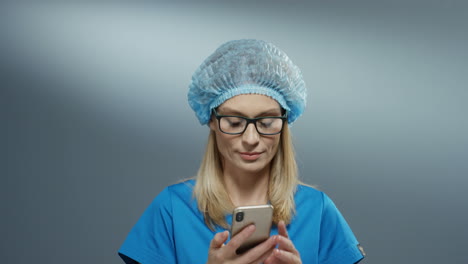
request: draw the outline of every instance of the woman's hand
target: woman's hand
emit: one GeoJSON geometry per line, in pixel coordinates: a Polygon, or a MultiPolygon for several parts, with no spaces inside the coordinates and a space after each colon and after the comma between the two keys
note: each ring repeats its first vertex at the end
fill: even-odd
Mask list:
{"type": "Polygon", "coordinates": [[[264,264],[301,264],[302,262],[300,258],[300,254],[299,253],[292,242],[289,238],[284,221],[280,221],[278,225],[278,235],[279,233],[278,241],[279,247],[273,251],[273,252],[264,262],[264,264]]]}
{"type": "Polygon", "coordinates": [[[280,236],[272,236],[263,242],[242,255],[237,255],[236,251],[243,242],[255,232],[255,225],[249,225],[234,237],[225,246],[224,243],[227,239],[229,234],[228,231],[217,233],[211,241],[208,256],[208,260],[207,264],[254,264],[261,263],[265,261],[272,253],[279,241],[280,236]]]}

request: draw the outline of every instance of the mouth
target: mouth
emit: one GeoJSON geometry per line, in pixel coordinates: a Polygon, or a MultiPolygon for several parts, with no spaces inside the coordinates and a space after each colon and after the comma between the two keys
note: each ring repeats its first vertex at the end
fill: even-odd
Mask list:
{"type": "Polygon", "coordinates": [[[239,152],[240,155],[242,159],[248,161],[252,161],[256,160],[261,156],[262,152],[239,152]]]}

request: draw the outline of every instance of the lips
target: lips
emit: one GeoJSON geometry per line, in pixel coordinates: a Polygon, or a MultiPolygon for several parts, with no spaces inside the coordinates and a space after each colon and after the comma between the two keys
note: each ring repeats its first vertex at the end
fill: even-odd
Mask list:
{"type": "Polygon", "coordinates": [[[241,152],[239,153],[241,157],[241,158],[247,161],[253,161],[258,159],[262,153],[260,152],[241,152]]]}

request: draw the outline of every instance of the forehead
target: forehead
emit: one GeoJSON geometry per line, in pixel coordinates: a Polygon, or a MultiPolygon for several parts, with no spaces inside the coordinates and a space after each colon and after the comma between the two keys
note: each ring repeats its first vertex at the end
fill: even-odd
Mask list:
{"type": "Polygon", "coordinates": [[[250,114],[260,113],[266,111],[276,111],[281,113],[281,107],[278,102],[270,97],[265,95],[255,94],[242,94],[233,97],[227,100],[219,106],[219,110],[224,110],[228,111],[229,110],[250,114]]]}

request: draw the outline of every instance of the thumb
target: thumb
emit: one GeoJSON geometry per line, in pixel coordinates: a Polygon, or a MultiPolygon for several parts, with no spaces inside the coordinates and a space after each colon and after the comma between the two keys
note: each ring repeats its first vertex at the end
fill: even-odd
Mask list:
{"type": "Polygon", "coordinates": [[[278,234],[284,237],[289,238],[289,236],[287,232],[286,226],[283,220],[281,220],[278,224],[278,234]]]}
{"type": "Polygon", "coordinates": [[[210,246],[210,248],[218,248],[222,247],[225,241],[227,240],[228,236],[228,231],[223,231],[225,232],[221,232],[217,233],[211,241],[210,246]]]}

